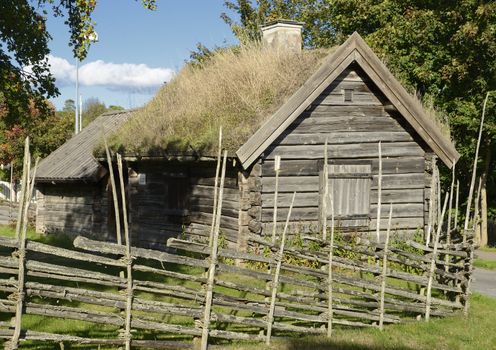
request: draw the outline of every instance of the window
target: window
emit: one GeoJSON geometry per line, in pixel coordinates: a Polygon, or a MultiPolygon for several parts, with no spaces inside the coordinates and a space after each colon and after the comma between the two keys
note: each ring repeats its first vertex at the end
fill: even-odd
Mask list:
{"type": "Polygon", "coordinates": [[[353,89],[344,89],[344,101],[347,102],[352,102],[353,98],[353,89]]]}
{"type": "MultiPolygon", "coordinates": [[[[336,221],[336,225],[342,227],[363,227],[369,225],[370,197],[370,191],[372,178],[371,175],[371,164],[329,164],[328,170],[329,172],[329,191],[332,195],[334,204],[334,216],[336,221]]],[[[331,206],[328,200],[327,205],[327,215],[330,219],[331,213],[331,206]]]]}

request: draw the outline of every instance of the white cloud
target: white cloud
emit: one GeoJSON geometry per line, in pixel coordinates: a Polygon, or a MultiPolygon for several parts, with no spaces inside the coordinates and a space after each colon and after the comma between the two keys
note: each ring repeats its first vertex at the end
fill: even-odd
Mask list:
{"type": "MultiPolygon", "coordinates": [[[[79,84],[86,86],[103,86],[113,90],[120,90],[142,92],[154,90],[166,82],[170,81],[174,74],[174,70],[167,68],[154,68],[150,67],[145,64],[119,63],[114,63],[99,60],[82,64],[79,68],[79,84]]],[[[63,58],[50,55],[48,57],[52,73],[56,79],[57,84],[61,86],[74,84],[76,80],[76,66],[63,58]]]]}

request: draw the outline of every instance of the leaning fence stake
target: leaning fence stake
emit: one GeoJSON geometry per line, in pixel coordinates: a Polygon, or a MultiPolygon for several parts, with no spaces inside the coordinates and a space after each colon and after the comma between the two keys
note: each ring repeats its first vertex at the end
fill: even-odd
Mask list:
{"type": "Polygon", "coordinates": [[[122,245],[121,233],[120,220],[119,207],[117,193],[115,180],[113,171],[112,160],[106,138],[104,138],[104,142],[106,154],[107,161],[109,168],[109,175],[111,184],[112,194],[114,206],[115,219],[116,233],[116,238],[117,244],[122,245]]]}
{"type": "Polygon", "coordinates": [[[280,156],[275,156],[274,166],[275,174],[275,182],[274,203],[273,221],[272,236],[272,244],[274,244],[276,240],[277,223],[278,197],[279,177],[281,158],[280,156]]]}
{"type": "Polygon", "coordinates": [[[270,345],[271,336],[274,317],[275,306],[277,294],[279,278],[282,262],[284,252],[286,236],[288,225],[295,199],[296,192],[294,192],[284,228],[281,239],[281,243],[279,252],[276,257],[277,263],[273,280],[272,287],[271,302],[267,321],[267,325],[266,344],[270,345]]]}
{"type": "Polygon", "coordinates": [[[38,160],[37,158],[33,172],[31,175],[31,164],[29,148],[29,138],[26,139],[25,153],[27,159],[24,160],[25,164],[26,176],[23,175],[24,182],[23,187],[24,206],[22,209],[22,217],[20,237],[18,239],[18,269],[17,292],[17,300],[15,318],[14,330],[10,345],[13,350],[18,349],[21,329],[22,316],[25,298],[25,270],[26,248],[26,243],[28,220],[28,212],[35,181],[38,160]]]}
{"type": "Polygon", "coordinates": [[[21,195],[19,199],[19,203],[17,219],[16,226],[16,238],[18,239],[20,238],[22,221],[23,214],[23,210],[25,199],[27,185],[28,181],[27,178],[28,174],[27,165],[27,161],[30,157],[29,144],[29,137],[26,137],[25,141],[25,145],[23,163],[23,168],[21,184],[21,195]]]}
{"type": "Polygon", "coordinates": [[[332,194],[334,189],[332,187],[329,196],[330,200],[331,220],[330,242],[329,245],[328,283],[328,316],[327,337],[331,338],[332,334],[332,329],[333,307],[333,292],[332,290],[333,286],[333,279],[332,270],[333,258],[334,236],[335,223],[334,222],[334,202],[332,194]]]}
{"type": "Polygon", "coordinates": [[[457,230],[458,226],[458,217],[459,199],[459,180],[457,180],[456,189],[455,207],[454,225],[454,230],[457,230]]]}
{"type": "Polygon", "coordinates": [[[436,265],[436,259],[438,247],[439,240],[443,223],[444,216],[449,198],[448,192],[445,196],[445,200],[443,206],[443,207],[434,242],[434,245],[432,253],[431,263],[429,271],[429,276],[427,288],[426,304],[425,315],[425,322],[429,321],[431,308],[431,299],[433,279],[436,265]]]}
{"type": "Polygon", "coordinates": [[[218,195],[218,180],[220,171],[222,154],[222,126],[220,126],[219,129],[218,150],[217,161],[216,172],[214,186],[214,198],[212,218],[212,222],[209,237],[209,245],[211,248],[211,246],[213,239],[214,228],[217,215],[216,215],[218,195]]]}
{"type": "Polygon", "coordinates": [[[383,261],[381,281],[381,287],[380,308],[380,312],[379,327],[381,331],[383,330],[384,316],[385,311],[384,310],[384,304],[386,284],[387,274],[387,261],[388,247],[389,241],[392,216],[393,206],[390,202],[390,209],[389,213],[388,224],[384,246],[383,255],[383,261]]]}
{"type": "Polygon", "coordinates": [[[425,240],[425,245],[427,248],[430,243],[431,239],[431,234],[434,223],[435,211],[436,199],[435,201],[436,191],[436,187],[437,183],[436,178],[436,159],[434,156],[432,159],[432,172],[429,204],[428,221],[428,225],[425,240]]]}
{"type": "Polygon", "coordinates": [[[227,151],[224,151],[223,158],[222,171],[220,183],[218,200],[216,212],[215,226],[213,235],[210,258],[210,264],[208,272],[207,289],[205,295],[204,318],[202,327],[201,350],[206,350],[208,346],[210,319],[212,306],[213,290],[214,281],[216,270],[218,245],[220,226],[220,220],[222,209],[223,192],[225,179],[227,156],[227,151]]]}
{"type": "Polygon", "coordinates": [[[321,207],[322,209],[321,213],[322,225],[322,239],[325,241],[327,238],[327,203],[329,192],[329,178],[328,155],[328,139],[325,140],[324,157],[323,173],[324,183],[324,194],[322,198],[322,203],[321,207]]]}
{"type": "Polygon", "coordinates": [[[132,261],[130,236],[127,219],[126,196],[123,172],[122,158],[120,154],[117,154],[117,162],[120,186],[123,217],[124,233],[126,248],[126,263],[127,287],[126,291],[127,297],[126,301],[125,324],[125,332],[124,336],[125,338],[126,350],[131,350],[131,321],[133,297],[132,261]]]}
{"type": "Polygon", "coordinates": [[[378,184],[378,200],[377,205],[376,234],[377,242],[379,242],[380,238],[380,234],[381,212],[381,206],[382,184],[382,154],[381,141],[379,141],[378,146],[378,157],[379,163],[378,184]]]}

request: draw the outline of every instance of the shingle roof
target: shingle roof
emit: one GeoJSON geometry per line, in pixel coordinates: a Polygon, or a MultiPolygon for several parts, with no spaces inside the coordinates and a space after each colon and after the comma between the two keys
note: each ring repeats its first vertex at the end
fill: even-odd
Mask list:
{"type": "Polygon", "coordinates": [[[97,181],[101,172],[102,168],[100,164],[93,155],[94,149],[102,140],[103,136],[108,137],[132,115],[132,111],[115,111],[102,114],[93,121],[78,134],[70,139],[40,162],[36,176],[36,182],[63,181],[97,181]]]}

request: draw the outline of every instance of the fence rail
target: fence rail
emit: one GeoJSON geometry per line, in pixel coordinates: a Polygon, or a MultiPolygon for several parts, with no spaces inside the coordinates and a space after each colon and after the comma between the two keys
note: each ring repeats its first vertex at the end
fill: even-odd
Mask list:
{"type": "MultiPolygon", "coordinates": [[[[124,329],[127,309],[130,313],[133,347],[170,347],[173,336],[184,335],[190,342],[202,335],[205,307],[207,278],[205,273],[210,267],[210,249],[208,245],[177,239],[169,239],[168,246],[177,250],[176,254],[134,247],[129,250],[132,261],[132,307],[127,308],[127,275],[119,275],[127,266],[126,246],[79,237],[74,240],[75,251],[26,240],[26,279],[23,286],[19,286],[16,277],[19,271],[18,239],[0,238],[0,312],[15,314],[19,289],[26,295],[23,314],[69,319],[113,326],[113,330],[103,339],[44,333],[22,330],[19,339],[106,345],[125,344],[124,329]]],[[[219,248],[213,287],[208,337],[213,338],[249,340],[265,340],[269,322],[274,336],[285,336],[289,333],[326,334],[329,321],[329,290],[328,277],[330,244],[314,236],[301,236],[298,248],[291,242],[280,252],[280,242],[273,243],[250,235],[248,252],[240,252],[227,248],[219,248]],[[271,301],[274,305],[273,318],[269,318],[271,301]],[[280,260],[280,274],[276,280],[275,273],[280,260]],[[266,288],[266,281],[277,291],[266,288]]],[[[332,324],[355,327],[379,327],[379,322],[398,323],[424,317],[428,311],[433,316],[449,316],[462,309],[468,297],[467,292],[470,271],[471,243],[440,244],[436,253],[432,247],[411,241],[403,242],[401,249],[392,245],[387,248],[387,266],[383,269],[384,244],[362,243],[335,243],[332,267],[332,324]],[[434,259],[435,265],[430,301],[426,292],[429,282],[429,266],[434,259]],[[383,270],[386,284],[382,289],[383,270]]],[[[0,326],[0,338],[11,339],[13,330],[0,326]]],[[[177,346],[185,346],[184,340],[177,346]]]]}

